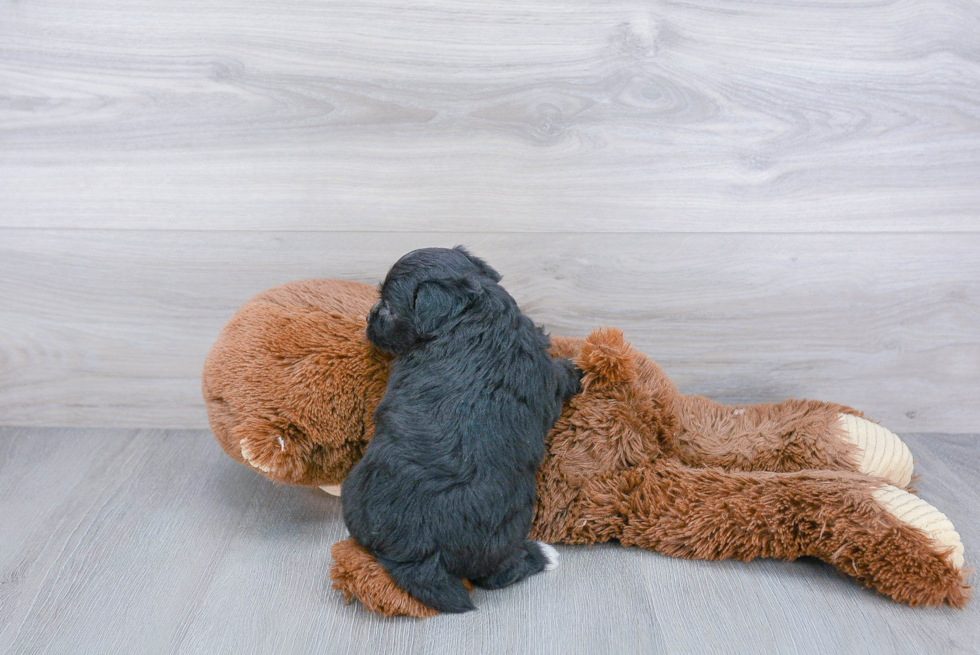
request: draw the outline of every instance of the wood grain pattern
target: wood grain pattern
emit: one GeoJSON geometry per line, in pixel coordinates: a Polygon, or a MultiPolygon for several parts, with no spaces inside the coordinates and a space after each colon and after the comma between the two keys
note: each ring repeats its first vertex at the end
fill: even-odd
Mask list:
{"type": "Polygon", "coordinates": [[[731,403],[777,401],[789,397],[819,398],[854,405],[895,430],[955,431],[977,426],[980,366],[980,235],[728,234],[591,235],[555,234],[545,240],[510,234],[422,234],[23,230],[0,230],[0,425],[111,425],[137,427],[207,427],[198,378],[205,355],[222,325],[246,298],[272,285],[306,277],[337,277],[376,283],[395,259],[412,248],[464,242],[502,271],[504,283],[529,315],[553,333],[582,336],[602,324],[620,327],[635,346],[656,360],[685,392],[704,394],[731,403]]]}
{"type": "MultiPolygon", "coordinates": [[[[345,536],[339,500],[313,490],[274,485],[225,457],[207,431],[0,428],[0,637],[0,651],[14,653],[205,653],[226,652],[371,654],[408,653],[538,653],[553,655],[605,652],[611,648],[623,655],[669,653],[817,653],[848,652],[902,654],[971,652],[980,639],[980,605],[975,601],[964,610],[907,608],[870,593],[818,561],[703,562],[673,559],[636,549],[615,546],[559,547],[563,565],[506,590],[474,592],[478,612],[419,621],[384,619],[344,602],[328,585],[329,546],[345,536]]],[[[971,501],[980,482],[980,435],[903,435],[917,458],[922,497],[946,511],[962,535],[968,562],[980,562],[980,504],[971,501]]]]}
{"type": "Polygon", "coordinates": [[[792,2],[686,2],[506,0],[489,4],[475,0],[311,2],[300,0],[267,2],[118,0],[80,3],[48,0],[0,3],[0,226],[138,229],[685,232],[976,231],[980,200],[980,4],[955,0],[792,2]]]}
{"type": "Polygon", "coordinates": [[[356,2],[151,0],[0,2],[0,424],[203,427],[196,372],[219,327],[244,299],[271,284],[316,275],[375,281],[396,257],[415,245],[470,243],[508,273],[508,283],[533,315],[559,333],[583,334],[600,322],[620,326],[688,391],[738,403],[809,395],[854,404],[898,429],[977,431],[980,368],[977,301],[980,171],[980,5],[962,0],[642,2],[638,0],[499,0],[360,0],[356,2]]]}
{"type": "MultiPolygon", "coordinates": [[[[961,0],[723,2],[394,0],[233,2],[228,0],[113,0],[0,2],[0,423],[204,427],[197,373],[223,321],[251,294],[287,280],[321,275],[375,282],[395,258],[412,247],[467,243],[497,266],[526,310],[555,333],[584,334],[598,324],[614,324],[687,390],[735,403],[812,396],[855,405],[897,430],[977,432],[980,407],[980,4],[961,0]]],[[[313,491],[274,486],[228,460],[205,431],[0,428],[0,652],[596,653],[765,652],[969,653],[980,640],[980,610],[912,610],[873,596],[818,562],[689,562],[616,547],[562,548],[563,568],[499,593],[478,592],[478,613],[423,622],[386,621],[340,601],[326,578],[330,544],[344,535],[337,501],[313,491]]],[[[916,457],[922,495],[948,514],[962,534],[970,563],[980,561],[978,435],[906,435],[916,457]]]]}

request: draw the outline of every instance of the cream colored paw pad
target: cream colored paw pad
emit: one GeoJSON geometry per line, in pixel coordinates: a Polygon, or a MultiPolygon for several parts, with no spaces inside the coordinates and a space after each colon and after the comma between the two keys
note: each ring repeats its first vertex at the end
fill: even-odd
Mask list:
{"type": "Polygon", "coordinates": [[[920,498],[902,489],[891,486],[886,486],[873,493],[874,498],[890,513],[901,521],[924,532],[942,549],[952,548],[949,558],[951,564],[958,569],[962,568],[964,563],[964,548],[959,535],[950,520],[940,511],[920,498]]]}
{"type": "Polygon", "coordinates": [[[913,465],[912,455],[907,446],[891,431],[868,420],[847,414],[839,414],[839,420],[848,441],[858,448],[859,471],[885,480],[899,487],[906,487],[911,480],[913,465]]]}
{"type": "Polygon", "coordinates": [[[319,488],[325,492],[333,496],[340,497],[341,495],[341,485],[321,485],[319,488]]]}

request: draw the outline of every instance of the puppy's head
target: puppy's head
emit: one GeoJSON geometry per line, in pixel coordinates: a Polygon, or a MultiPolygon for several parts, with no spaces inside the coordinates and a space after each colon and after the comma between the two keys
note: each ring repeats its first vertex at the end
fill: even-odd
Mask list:
{"type": "Polygon", "coordinates": [[[488,287],[499,282],[501,276],[482,260],[470,254],[461,246],[452,249],[428,248],[412,251],[398,260],[390,270],[380,288],[380,299],[368,315],[367,335],[372,344],[378,348],[396,355],[404,355],[446,329],[478,302],[488,287]]]}

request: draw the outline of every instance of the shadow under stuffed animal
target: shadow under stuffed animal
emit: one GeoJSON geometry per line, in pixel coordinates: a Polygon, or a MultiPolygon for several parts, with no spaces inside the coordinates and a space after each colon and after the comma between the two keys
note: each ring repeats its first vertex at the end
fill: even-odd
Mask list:
{"type": "MultiPolygon", "coordinates": [[[[961,541],[952,524],[940,511],[906,490],[912,477],[912,456],[898,437],[852,408],[828,402],[801,400],[732,407],[698,396],[683,396],[655,362],[632,348],[617,329],[601,328],[583,339],[552,336],[552,355],[572,358],[583,373],[582,392],[569,401],[547,439],[545,458],[537,474],[537,508],[530,538],[556,544],[593,544],[612,540],[671,556],[691,559],[818,558],[879,593],[911,606],[948,604],[961,609],[969,598],[961,541]]],[[[360,458],[373,432],[373,411],[384,393],[390,357],[372,347],[365,337],[366,316],[378,298],[375,288],[358,282],[322,279],[289,283],[261,293],[244,304],[224,327],[205,361],[202,385],[212,432],[228,455],[278,483],[324,487],[330,492],[360,458]]],[[[396,586],[382,567],[351,539],[333,545],[331,573],[335,588],[380,614],[423,617],[437,614],[396,586]]]]}

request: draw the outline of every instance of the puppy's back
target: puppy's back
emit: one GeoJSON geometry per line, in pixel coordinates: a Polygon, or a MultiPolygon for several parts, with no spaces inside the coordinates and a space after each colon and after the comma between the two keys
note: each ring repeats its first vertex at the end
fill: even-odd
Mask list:
{"type": "Polygon", "coordinates": [[[445,588],[442,600],[424,600],[411,589],[434,584],[425,573],[436,555],[440,566],[454,578],[489,579],[523,550],[533,517],[535,498],[535,473],[544,453],[544,440],[573,384],[566,380],[572,367],[559,365],[548,356],[549,340],[518,308],[513,299],[495,280],[482,280],[455,288],[442,285],[420,285],[413,296],[418,311],[427,313],[417,324],[437,326],[423,338],[407,332],[393,321],[404,307],[381,307],[380,328],[372,337],[400,351],[391,368],[387,389],[375,413],[376,431],[363,458],[343,483],[345,521],[355,539],[378,557],[401,586],[430,606],[458,607],[455,585],[445,588]]]}

